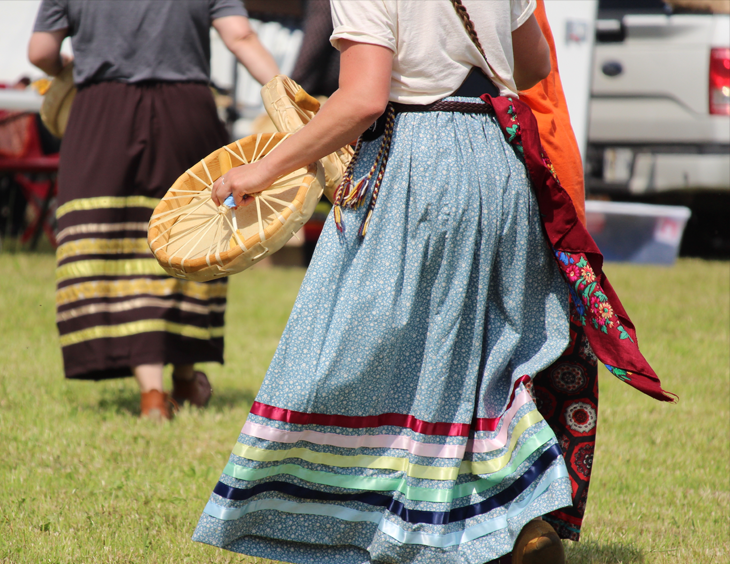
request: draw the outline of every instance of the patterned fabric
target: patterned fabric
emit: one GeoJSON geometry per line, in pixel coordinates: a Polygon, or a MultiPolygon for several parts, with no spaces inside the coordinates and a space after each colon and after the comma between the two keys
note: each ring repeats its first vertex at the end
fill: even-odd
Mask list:
{"type": "MultiPolygon", "coordinates": [[[[339,233],[330,214],[271,366],[228,463],[195,530],[194,539],[245,554],[297,563],[361,564],[371,562],[434,564],[482,564],[509,552],[524,522],[572,504],[570,482],[556,436],[540,415],[526,387],[531,378],[551,365],[565,350],[569,337],[567,288],[541,232],[539,213],[526,172],[491,116],[449,113],[407,114],[397,116],[390,159],[365,239],[357,234],[368,208],[342,210],[344,231],[339,233]]],[[[379,140],[364,144],[354,177],[365,176],[377,156],[379,140]]]]}
{"type": "Polygon", "coordinates": [[[534,380],[532,391],[538,410],[556,435],[566,462],[572,486],[573,505],[554,512],[544,517],[556,530],[561,538],[578,541],[585,512],[595,444],[598,410],[598,380],[597,359],[590,346],[574,307],[572,307],[570,328],[571,336],[570,344],[561,357],[547,369],[539,373],[534,380]]]}
{"type": "Polygon", "coordinates": [[[495,109],[495,116],[508,142],[524,157],[526,166],[534,186],[544,229],[565,278],[569,283],[571,295],[592,348],[610,372],[637,389],[660,401],[676,401],[676,396],[663,390],[659,379],[639,350],[634,327],[602,269],[603,257],[584,225],[578,219],[576,210],[567,192],[562,188],[552,165],[542,148],[536,119],[528,106],[519,100],[508,97],[493,97],[485,93],[481,98],[495,109]]]}
{"type": "Polygon", "coordinates": [[[168,278],[147,246],[147,225],[153,209],[181,171],[226,142],[226,132],[217,117],[209,88],[198,84],[144,84],[103,83],[79,89],[62,145],[57,216],[59,226],[56,279],[57,322],[67,378],[99,379],[132,375],[132,366],[157,363],[191,364],[206,361],[222,361],[226,281],[203,284],[168,278]]]}

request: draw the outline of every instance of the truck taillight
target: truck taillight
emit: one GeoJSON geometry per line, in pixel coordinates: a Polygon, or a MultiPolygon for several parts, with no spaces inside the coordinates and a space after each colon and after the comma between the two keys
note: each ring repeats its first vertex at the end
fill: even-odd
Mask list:
{"type": "Polygon", "coordinates": [[[709,81],[709,106],[710,114],[721,115],[730,115],[730,48],[712,48],[710,58],[709,81]]]}

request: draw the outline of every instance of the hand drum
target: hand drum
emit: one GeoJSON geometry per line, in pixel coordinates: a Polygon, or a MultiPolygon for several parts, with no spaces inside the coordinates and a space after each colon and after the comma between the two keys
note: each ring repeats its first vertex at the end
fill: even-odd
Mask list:
{"type": "Polygon", "coordinates": [[[230,144],[212,153],[181,175],[155,209],[149,224],[148,243],[159,263],[172,276],[189,280],[204,281],[240,272],[281,248],[311,216],[322,193],[324,175],[320,165],[314,163],[280,178],[269,188],[252,196],[253,202],[245,206],[230,208],[226,205],[216,206],[211,199],[211,189],[214,182],[234,166],[260,161],[289,135],[284,133],[252,135],[230,144]]]}

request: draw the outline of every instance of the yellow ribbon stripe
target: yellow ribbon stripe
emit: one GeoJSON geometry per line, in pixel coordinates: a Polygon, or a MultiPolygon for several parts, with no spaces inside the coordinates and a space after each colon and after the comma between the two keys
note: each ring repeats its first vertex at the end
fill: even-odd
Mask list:
{"type": "Polygon", "coordinates": [[[61,282],[70,279],[88,277],[113,276],[168,275],[155,259],[131,259],[125,260],[121,260],[90,260],[74,262],[58,267],[56,271],[56,282],[61,282]]]}
{"type": "Polygon", "coordinates": [[[113,338],[130,336],[150,332],[166,332],[203,340],[224,336],[224,327],[203,328],[171,322],[164,320],[154,319],[156,320],[145,320],[116,325],[102,326],[97,326],[59,336],[59,340],[62,347],[77,344],[89,340],[100,338],[113,338]]]}
{"type": "Polygon", "coordinates": [[[160,201],[159,199],[142,196],[134,196],[120,197],[105,196],[101,197],[87,198],[73,200],[59,207],[56,212],[56,218],[59,219],[66,214],[75,211],[86,211],[98,209],[124,208],[131,207],[140,207],[154,209],[160,201]]]}
{"type": "Polygon", "coordinates": [[[72,285],[56,290],[56,305],[60,306],[85,299],[126,298],[143,294],[158,296],[168,296],[172,294],[181,294],[185,297],[200,300],[206,300],[216,298],[225,298],[227,293],[227,283],[217,283],[207,284],[199,282],[185,281],[172,278],[164,279],[107,280],[85,282],[72,285]]]}
{"type": "Polygon", "coordinates": [[[356,467],[391,470],[405,472],[409,476],[420,479],[439,480],[455,480],[458,475],[458,467],[435,467],[411,464],[408,458],[382,457],[363,455],[349,456],[315,452],[305,448],[299,448],[271,451],[237,443],[232,450],[233,454],[251,460],[262,462],[272,462],[295,458],[316,464],[344,468],[356,467]]]}
{"type": "Polygon", "coordinates": [[[152,256],[146,238],[122,238],[116,239],[91,238],[87,239],[81,239],[60,245],[57,250],[56,257],[59,262],[67,258],[80,255],[105,254],[147,254],[152,256]]]}
{"type": "Polygon", "coordinates": [[[515,426],[512,432],[510,444],[506,453],[499,457],[484,461],[463,461],[459,470],[459,474],[467,474],[482,475],[494,473],[506,466],[511,458],[517,442],[526,430],[543,420],[542,416],[536,409],[527,413],[515,426]]]}
{"type": "Polygon", "coordinates": [[[234,455],[258,462],[279,462],[284,460],[297,458],[311,463],[334,467],[347,468],[357,467],[362,468],[400,471],[413,478],[443,481],[456,480],[459,474],[472,473],[481,475],[497,472],[509,463],[518,440],[525,431],[536,423],[542,421],[542,417],[536,409],[524,416],[513,430],[508,451],[500,457],[486,461],[478,462],[462,461],[461,467],[439,467],[411,464],[408,458],[361,455],[348,456],[317,452],[303,447],[283,450],[268,450],[237,443],[232,450],[234,455]]]}

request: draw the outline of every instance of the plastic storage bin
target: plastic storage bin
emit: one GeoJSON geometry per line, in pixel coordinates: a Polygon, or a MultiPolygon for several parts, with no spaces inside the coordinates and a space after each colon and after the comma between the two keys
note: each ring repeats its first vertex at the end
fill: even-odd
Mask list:
{"type": "Polygon", "coordinates": [[[670,265],[675,262],[686,223],[691,215],[690,209],[682,206],[669,206],[588,200],[586,204],[586,215],[587,227],[607,261],[670,265]]]}

